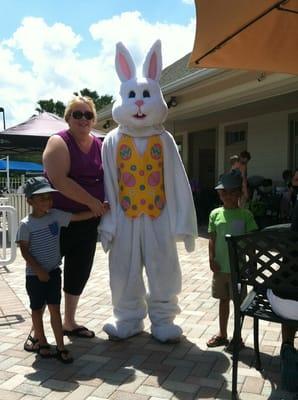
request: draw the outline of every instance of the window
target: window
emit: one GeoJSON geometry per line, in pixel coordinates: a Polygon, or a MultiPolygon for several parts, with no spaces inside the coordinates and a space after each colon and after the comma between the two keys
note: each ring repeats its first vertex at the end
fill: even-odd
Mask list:
{"type": "Polygon", "coordinates": [[[231,145],[236,143],[245,141],[246,132],[243,130],[236,131],[238,130],[234,131],[227,131],[226,134],[226,145],[231,145]]]}
{"type": "Polygon", "coordinates": [[[242,151],[246,150],[246,144],[248,127],[247,123],[243,123],[239,124],[231,125],[225,127],[224,131],[225,135],[225,152],[224,167],[225,171],[229,170],[230,166],[230,157],[233,155],[239,155],[242,151]]]}

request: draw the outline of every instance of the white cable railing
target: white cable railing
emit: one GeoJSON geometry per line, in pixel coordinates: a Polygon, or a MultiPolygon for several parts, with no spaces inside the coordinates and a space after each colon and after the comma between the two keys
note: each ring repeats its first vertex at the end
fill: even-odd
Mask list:
{"type": "MultiPolygon", "coordinates": [[[[9,193],[11,194],[6,194],[5,197],[7,199],[5,204],[13,206],[16,210],[17,225],[26,215],[27,215],[31,212],[31,208],[28,203],[24,194],[9,193]]],[[[0,199],[0,205],[1,203],[1,197],[0,199]]]]}
{"type": "Polygon", "coordinates": [[[6,198],[0,198],[0,231],[1,237],[0,260],[0,266],[8,265],[14,262],[16,255],[16,245],[15,240],[17,228],[17,216],[16,209],[10,205],[3,204],[9,200],[6,198]]]}

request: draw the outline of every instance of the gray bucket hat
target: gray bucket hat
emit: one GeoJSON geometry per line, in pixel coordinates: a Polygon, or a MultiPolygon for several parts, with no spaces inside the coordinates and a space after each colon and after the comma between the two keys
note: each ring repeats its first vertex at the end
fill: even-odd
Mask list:
{"type": "Polygon", "coordinates": [[[50,185],[49,181],[44,177],[40,176],[41,177],[33,177],[28,179],[25,184],[24,189],[25,196],[28,198],[32,197],[32,195],[45,193],[52,192],[57,192],[57,190],[53,189],[50,185]]]}
{"type": "Polygon", "coordinates": [[[226,189],[228,190],[240,188],[242,187],[242,177],[240,171],[234,170],[231,171],[222,175],[219,179],[218,183],[215,187],[216,190],[221,189],[226,189]]]}

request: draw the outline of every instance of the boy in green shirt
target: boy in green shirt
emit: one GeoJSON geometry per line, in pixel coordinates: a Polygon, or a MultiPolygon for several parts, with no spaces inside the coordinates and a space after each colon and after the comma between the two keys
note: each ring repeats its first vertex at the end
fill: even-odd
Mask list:
{"type": "Polygon", "coordinates": [[[212,290],[212,296],[219,300],[219,333],[211,338],[207,343],[207,347],[227,346],[225,350],[230,351],[227,335],[227,329],[229,314],[230,301],[232,298],[232,290],[229,259],[228,248],[225,238],[225,234],[238,235],[243,234],[258,229],[253,216],[249,210],[243,208],[239,208],[238,204],[242,193],[242,179],[241,174],[237,171],[233,170],[223,175],[222,175],[215,189],[217,190],[223,205],[211,211],[209,218],[209,224],[208,228],[209,238],[209,258],[210,268],[213,273],[212,290]]]}

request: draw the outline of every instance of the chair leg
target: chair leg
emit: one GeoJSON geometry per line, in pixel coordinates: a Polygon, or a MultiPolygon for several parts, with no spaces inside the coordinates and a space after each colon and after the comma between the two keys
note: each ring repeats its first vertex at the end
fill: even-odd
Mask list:
{"type": "Polygon", "coordinates": [[[234,324],[233,345],[233,353],[232,374],[232,399],[234,400],[238,399],[237,386],[238,364],[239,356],[239,352],[241,336],[241,329],[243,321],[243,317],[242,317],[235,315],[234,318],[234,324]]]}
{"type": "Polygon", "coordinates": [[[259,320],[258,318],[254,318],[254,342],[255,360],[255,368],[260,371],[262,369],[261,364],[259,348],[259,320]]]}
{"type": "Polygon", "coordinates": [[[237,384],[238,369],[239,349],[239,338],[237,339],[235,334],[233,338],[234,340],[233,352],[232,379],[232,398],[233,400],[238,399],[237,384]]]}

